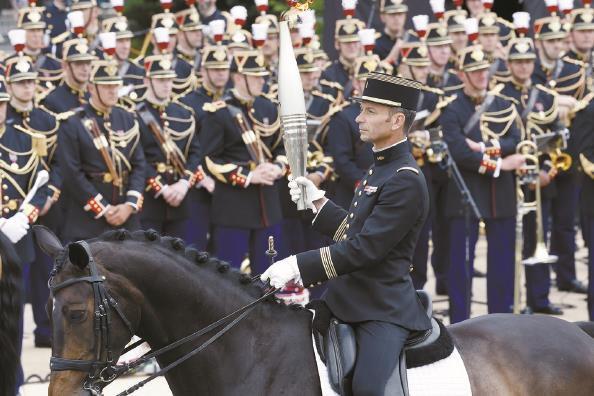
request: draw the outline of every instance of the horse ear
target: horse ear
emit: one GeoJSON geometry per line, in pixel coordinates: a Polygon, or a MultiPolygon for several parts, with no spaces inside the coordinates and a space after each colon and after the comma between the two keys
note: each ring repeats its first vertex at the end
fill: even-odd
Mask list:
{"type": "Polygon", "coordinates": [[[86,250],[81,243],[76,242],[68,245],[67,250],[68,248],[68,252],[69,258],[71,263],[82,269],[86,268],[89,263],[90,258],[86,250]]]}
{"type": "Polygon", "coordinates": [[[34,225],[33,230],[34,236],[37,244],[44,253],[53,258],[55,258],[64,249],[61,243],[55,234],[51,230],[44,226],[38,225],[34,225]]]}

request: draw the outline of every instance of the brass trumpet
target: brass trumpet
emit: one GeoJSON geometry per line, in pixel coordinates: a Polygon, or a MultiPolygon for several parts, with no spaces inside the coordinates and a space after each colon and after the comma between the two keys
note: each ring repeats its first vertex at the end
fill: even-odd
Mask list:
{"type": "Polygon", "coordinates": [[[569,154],[562,152],[560,148],[557,148],[549,153],[550,158],[553,165],[558,171],[565,171],[569,170],[572,164],[572,158],[569,154]]]}
{"type": "Polygon", "coordinates": [[[517,171],[516,186],[518,200],[516,222],[516,237],[514,293],[514,301],[513,312],[519,315],[520,311],[521,265],[549,264],[557,262],[557,256],[550,255],[544,241],[544,232],[542,220],[542,206],[539,174],[540,170],[537,145],[532,140],[523,140],[516,146],[516,152],[524,156],[525,160],[524,166],[517,171]],[[536,247],[531,257],[522,260],[523,236],[523,217],[534,210],[536,217],[536,247]],[[531,201],[527,200],[522,187],[530,185],[534,185],[535,199],[531,201]]]}

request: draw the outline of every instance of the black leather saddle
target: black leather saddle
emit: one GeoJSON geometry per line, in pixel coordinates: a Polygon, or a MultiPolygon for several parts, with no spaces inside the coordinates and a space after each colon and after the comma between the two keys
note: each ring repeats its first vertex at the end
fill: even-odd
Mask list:
{"type": "MultiPolygon", "coordinates": [[[[343,323],[335,318],[331,318],[325,336],[321,336],[319,332],[313,331],[319,353],[327,368],[331,385],[334,390],[342,396],[352,396],[352,376],[357,356],[357,348],[354,330],[349,324],[343,323]]],[[[432,316],[432,299],[424,290],[418,290],[417,294],[425,309],[428,316],[431,320],[432,326],[430,330],[413,333],[407,341],[404,348],[399,357],[399,361],[386,386],[385,395],[396,396],[409,396],[408,390],[406,358],[406,353],[415,349],[424,347],[434,342],[439,338],[441,330],[439,324],[432,316]]],[[[319,311],[316,310],[316,317],[319,311]]]]}

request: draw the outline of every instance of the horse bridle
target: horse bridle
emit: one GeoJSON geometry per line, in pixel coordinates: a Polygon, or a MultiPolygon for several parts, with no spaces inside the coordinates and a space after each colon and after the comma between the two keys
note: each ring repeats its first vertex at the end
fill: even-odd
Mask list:
{"type": "Polygon", "coordinates": [[[111,297],[104,285],[105,277],[99,274],[97,267],[86,241],[77,242],[85,251],[88,257],[89,276],[69,279],[56,285],[52,284],[54,272],[48,283],[52,299],[61,289],[83,282],[88,283],[92,286],[94,297],[93,320],[94,336],[95,340],[94,349],[95,360],[89,360],[69,359],[52,355],[50,361],[50,371],[65,371],[69,370],[86,372],[88,374],[82,389],[88,390],[95,395],[100,395],[103,387],[114,380],[116,376],[117,361],[114,362],[111,346],[111,324],[112,320],[111,309],[114,310],[133,336],[135,332],[130,322],[120,308],[116,300],[111,297]]]}
{"type": "MultiPolygon", "coordinates": [[[[114,361],[110,343],[111,312],[109,308],[114,309],[133,337],[135,332],[131,324],[119,307],[117,302],[109,294],[102,283],[107,279],[99,274],[87,241],[80,241],[76,243],[83,248],[88,257],[89,276],[69,279],[56,285],[51,284],[55,271],[48,281],[51,297],[64,288],[82,282],[90,283],[93,289],[94,297],[94,310],[95,360],[88,360],[68,359],[51,355],[50,361],[50,371],[80,371],[88,373],[82,388],[94,395],[100,396],[103,388],[117,378],[151,359],[197,339],[202,336],[218,328],[223,328],[207,340],[192,350],[161,369],[144,380],[126,389],[117,396],[129,395],[157,377],[163,375],[203,350],[230,330],[254,310],[257,305],[274,295],[279,289],[272,288],[267,291],[259,298],[201,329],[155,351],[150,351],[132,362],[119,365],[114,361]]],[[[145,341],[141,339],[125,348],[122,355],[134,349],[145,341]]],[[[251,276],[251,281],[259,279],[261,275],[251,276]]]]}

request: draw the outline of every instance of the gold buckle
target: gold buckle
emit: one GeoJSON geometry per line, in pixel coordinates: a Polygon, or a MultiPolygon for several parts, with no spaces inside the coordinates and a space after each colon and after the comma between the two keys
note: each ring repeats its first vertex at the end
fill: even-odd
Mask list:
{"type": "Polygon", "coordinates": [[[167,169],[167,165],[165,163],[159,162],[161,163],[158,163],[156,168],[158,173],[165,173],[167,169]]]}

